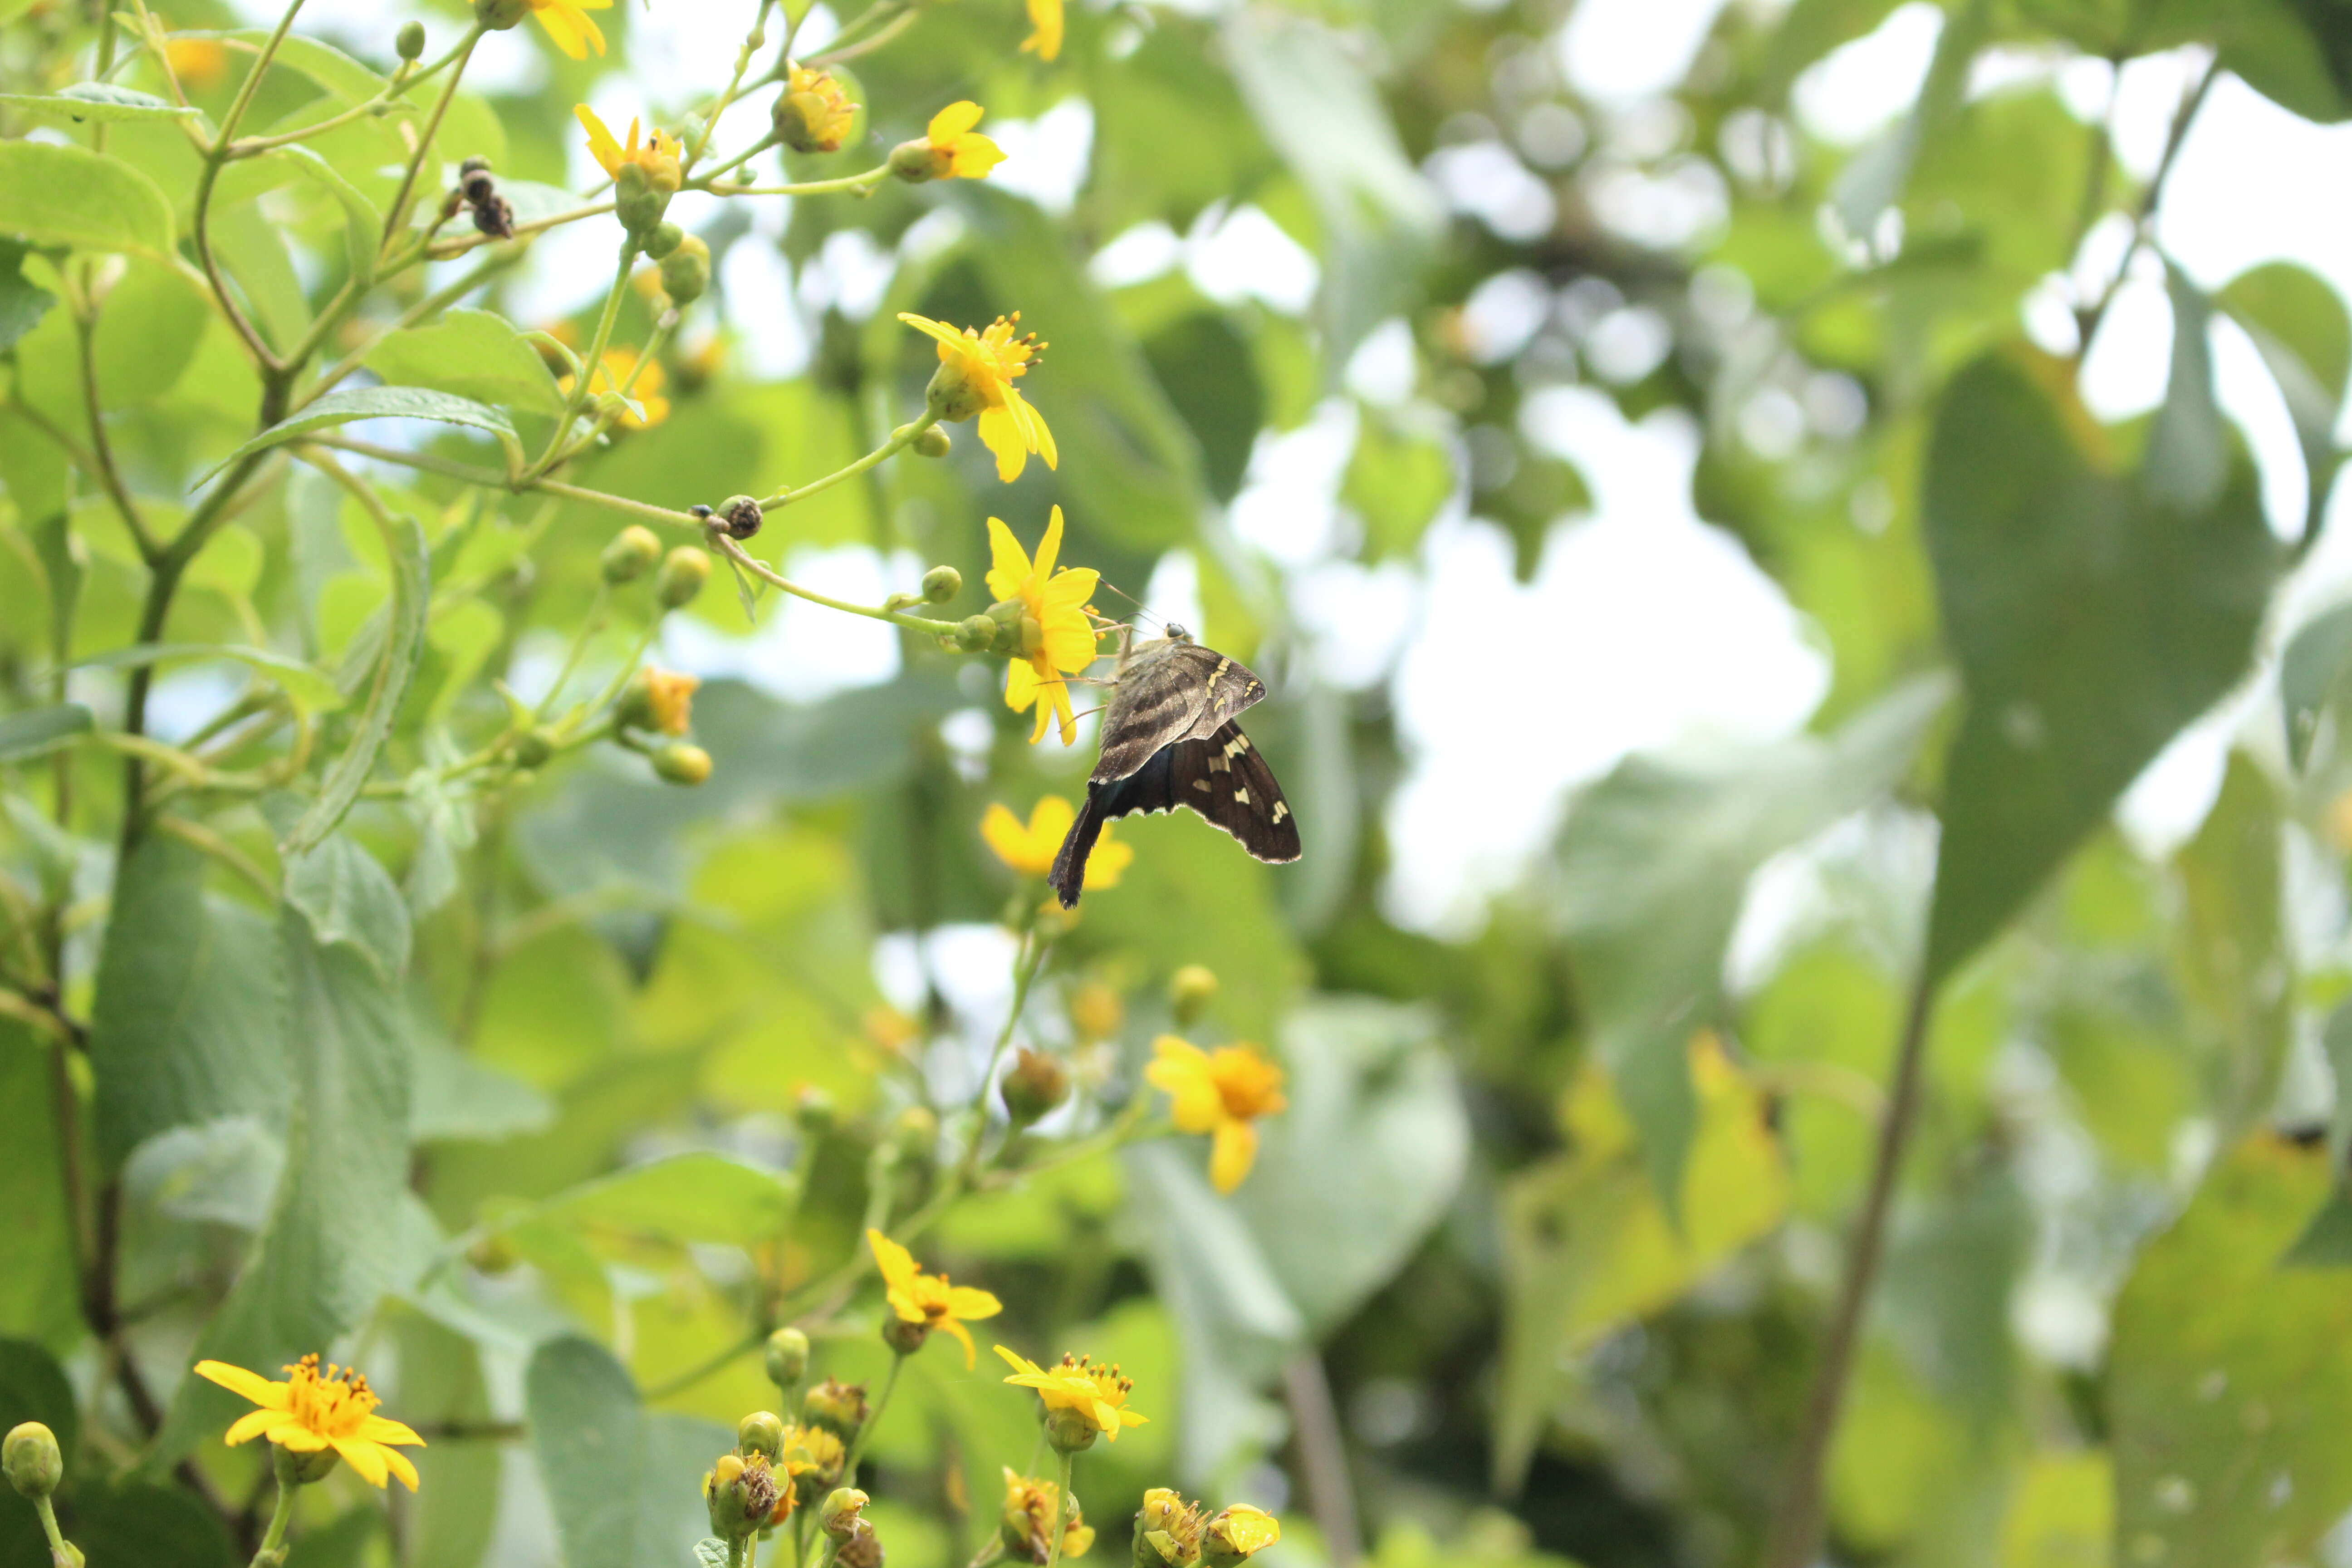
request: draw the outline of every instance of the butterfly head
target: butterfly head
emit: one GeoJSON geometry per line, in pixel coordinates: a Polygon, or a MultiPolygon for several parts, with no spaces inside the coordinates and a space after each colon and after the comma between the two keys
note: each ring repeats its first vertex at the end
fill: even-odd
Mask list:
{"type": "Polygon", "coordinates": [[[1164,637],[1171,642],[1189,643],[1195,640],[1184,626],[1177,623],[1168,622],[1163,625],[1164,637]]]}

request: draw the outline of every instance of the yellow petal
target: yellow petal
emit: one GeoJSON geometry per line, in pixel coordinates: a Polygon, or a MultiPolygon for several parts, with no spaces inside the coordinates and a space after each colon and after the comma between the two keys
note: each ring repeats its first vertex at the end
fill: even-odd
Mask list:
{"type": "Polygon", "coordinates": [[[394,1448],[385,1447],[378,1450],[393,1475],[400,1479],[413,1493],[418,1489],[419,1479],[415,1467],[409,1458],[394,1448]]]}
{"type": "Polygon", "coordinates": [[[992,568],[986,575],[987,586],[997,601],[1017,598],[1033,573],[1030,559],[1006,524],[1000,519],[990,517],[987,523],[992,552],[992,568]]]}
{"type": "Polygon", "coordinates": [[[1033,808],[1028,831],[1031,841],[1041,847],[1049,845],[1057,846],[1076,820],[1076,812],[1070,802],[1059,795],[1040,796],[1033,808]]]}
{"type": "Polygon", "coordinates": [[[269,1435],[270,1441],[292,1452],[318,1452],[327,1447],[329,1440],[290,1418],[288,1423],[272,1430],[269,1435]]]}
{"type": "Polygon", "coordinates": [[[268,1432],[273,1426],[295,1421],[295,1417],[284,1410],[264,1407],[250,1411],[233,1424],[226,1432],[225,1441],[227,1446],[236,1446],[268,1432]]]}
{"type": "MultiPolygon", "coordinates": [[[[1013,1352],[1007,1347],[999,1344],[992,1347],[993,1351],[1013,1368],[1017,1375],[1041,1375],[1041,1370],[1036,1364],[1013,1352]]],[[[1008,1378],[1006,1382],[1013,1382],[1016,1379],[1008,1378]]]]}
{"type": "Polygon", "coordinates": [[[1007,706],[1016,711],[1026,710],[1035,700],[1041,678],[1035,665],[1027,660],[1014,659],[1009,663],[1006,693],[1007,706]]]}
{"type": "Polygon", "coordinates": [[[1006,402],[1022,426],[1026,446],[1041,455],[1049,468],[1057,468],[1057,449],[1050,431],[1041,415],[1015,388],[1008,386],[1006,390],[1006,402]]]}
{"type": "Polygon", "coordinates": [[[1057,504],[1051,508],[1048,524],[1034,561],[1034,574],[1041,584],[1049,584],[1053,577],[1064,532],[1064,519],[1062,510],[1057,504]]]}
{"type": "Polygon", "coordinates": [[[196,1373],[260,1405],[283,1411],[288,1405],[289,1389],[287,1384],[271,1381],[246,1369],[214,1360],[205,1360],[195,1363],[194,1370],[196,1373]]]}
{"type": "Polygon", "coordinates": [[[950,177],[984,179],[1006,156],[1000,146],[985,136],[975,133],[966,133],[954,138],[950,163],[950,177]]]}
{"type": "Polygon", "coordinates": [[[1257,1132],[1251,1122],[1229,1117],[1219,1121],[1215,1127],[1210,1169],[1212,1183],[1220,1193],[1229,1194],[1239,1186],[1253,1165],[1257,1145],[1257,1132]]]}
{"type": "Polygon", "coordinates": [[[331,1443],[338,1454],[362,1478],[380,1489],[386,1484],[388,1467],[383,1457],[388,1450],[375,1444],[356,1438],[334,1438],[331,1443]]]}
{"type": "Polygon", "coordinates": [[[1066,683],[1056,679],[1052,686],[1054,707],[1059,721],[1059,733],[1062,743],[1066,747],[1075,744],[1076,734],[1076,719],[1066,683]]]}
{"type": "Polygon", "coordinates": [[[972,1337],[962,1323],[950,1317],[941,1321],[937,1326],[955,1338],[962,1346],[965,1356],[967,1371],[972,1370],[976,1363],[976,1352],[972,1337]]]}
{"type": "Polygon", "coordinates": [[[984,840],[1000,859],[1017,871],[1033,874],[1036,858],[1031,837],[1012,812],[1000,804],[992,804],[982,820],[981,831],[984,840]]]}
{"type": "MultiPolygon", "coordinates": [[[[1040,596],[1045,610],[1076,610],[1093,597],[1100,580],[1099,573],[1094,568],[1076,568],[1061,572],[1044,586],[1040,596]]],[[[1079,624],[1085,624],[1082,616],[1078,617],[1079,624]]]]}
{"type": "Polygon", "coordinates": [[[1035,745],[1043,741],[1050,720],[1053,709],[1050,693],[1041,690],[1035,708],[1035,714],[1030,743],[1035,745]]]}
{"type": "Polygon", "coordinates": [[[968,1287],[952,1287],[949,1293],[949,1310],[954,1319],[977,1321],[998,1315],[1003,1310],[1001,1301],[988,1291],[968,1287]]]}
{"type": "Polygon", "coordinates": [[[866,1234],[882,1277],[893,1291],[906,1290],[919,1270],[910,1252],[878,1230],[869,1227],[866,1234]]]}
{"type": "Polygon", "coordinates": [[[1018,478],[1025,466],[1027,448],[1016,418],[1008,408],[1000,405],[983,409],[978,417],[977,428],[981,440],[995,456],[997,470],[1001,481],[1010,483],[1018,478]]]}
{"type": "Polygon", "coordinates": [[[1121,1427],[1117,1407],[1103,1400],[1097,1399],[1091,1402],[1089,1412],[1092,1421],[1108,1440],[1115,1440],[1121,1427]]]}
{"type": "Polygon", "coordinates": [[[957,348],[963,342],[962,335],[948,324],[908,312],[899,312],[898,319],[938,341],[943,348],[957,348]]]}
{"type": "Polygon", "coordinates": [[[609,130],[588,104],[577,104],[574,116],[588,132],[588,147],[596,161],[609,175],[616,174],[623,161],[623,150],[609,130]]]}
{"type": "Polygon", "coordinates": [[[961,100],[939,110],[929,122],[927,132],[928,140],[932,146],[945,148],[971,129],[983,117],[984,110],[973,100],[961,100]]]}
{"type": "Polygon", "coordinates": [[[1089,889],[1108,889],[1117,886],[1124,871],[1133,861],[1136,853],[1131,846],[1112,841],[1108,826],[1088,858],[1086,874],[1086,884],[1089,889]]]}
{"type": "Polygon", "coordinates": [[[423,1447],[425,1443],[414,1430],[402,1423],[380,1416],[369,1415],[360,1426],[358,1436],[382,1444],[401,1444],[423,1447]]]}
{"type": "Polygon", "coordinates": [[[1064,37],[1064,9],[1062,0],[1027,0],[1027,12],[1033,26],[1033,33],[1020,47],[1024,51],[1034,51],[1042,60],[1050,62],[1057,58],[1064,37]]]}
{"type": "Polygon", "coordinates": [[[586,58],[588,37],[594,34],[598,54],[604,53],[602,36],[588,20],[566,5],[534,6],[534,15],[562,52],[575,60],[586,58]]]}

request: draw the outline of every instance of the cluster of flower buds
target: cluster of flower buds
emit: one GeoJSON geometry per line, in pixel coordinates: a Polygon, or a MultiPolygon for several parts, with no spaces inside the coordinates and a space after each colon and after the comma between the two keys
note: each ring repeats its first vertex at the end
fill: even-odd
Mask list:
{"type": "Polygon", "coordinates": [[[1280,1539],[1279,1522],[1265,1510],[1245,1504],[1234,1504],[1209,1517],[1170,1488],[1147,1490],[1136,1521],[1132,1551],[1134,1568],[1234,1568],[1280,1539]]]}

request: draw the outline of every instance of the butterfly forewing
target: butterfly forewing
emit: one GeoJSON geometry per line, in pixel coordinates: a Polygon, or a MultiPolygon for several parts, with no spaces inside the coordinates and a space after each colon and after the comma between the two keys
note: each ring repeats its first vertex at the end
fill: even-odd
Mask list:
{"type": "Polygon", "coordinates": [[[1104,721],[1101,755],[1092,778],[1106,782],[1133,775],[1166,746],[1190,739],[1202,739],[1264,697],[1265,687],[1251,671],[1227,657],[1185,639],[1149,642],[1134,651],[1122,667],[1104,721]]]}

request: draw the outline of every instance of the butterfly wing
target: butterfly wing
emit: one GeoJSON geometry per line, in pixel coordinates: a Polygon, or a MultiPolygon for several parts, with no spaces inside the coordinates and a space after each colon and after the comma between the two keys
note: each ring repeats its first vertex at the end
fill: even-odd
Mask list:
{"type": "Polygon", "coordinates": [[[1193,642],[1169,640],[1148,644],[1136,650],[1122,668],[1104,721],[1100,758],[1091,778],[1107,783],[1134,776],[1168,746],[1186,740],[1202,739],[1263,698],[1264,684],[1240,663],[1193,642]]]}
{"type": "Polygon", "coordinates": [[[1275,864],[1297,860],[1302,850],[1294,815],[1269,765],[1236,723],[1227,720],[1206,737],[1182,739],[1163,746],[1125,778],[1090,780],[1087,803],[1067,834],[1048,878],[1065,908],[1075,907],[1083,889],[1085,866],[1104,826],[1117,817],[1138,813],[1155,814],[1186,805],[1234,837],[1255,858],[1275,864]]]}

